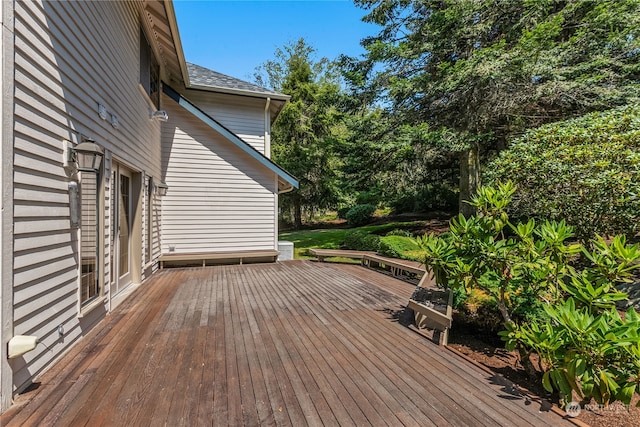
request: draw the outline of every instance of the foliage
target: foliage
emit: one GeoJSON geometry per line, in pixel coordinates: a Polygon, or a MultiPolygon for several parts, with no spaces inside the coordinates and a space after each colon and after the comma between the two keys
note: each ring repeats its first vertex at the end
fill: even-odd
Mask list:
{"type": "Polygon", "coordinates": [[[401,235],[388,235],[381,238],[380,241],[379,252],[383,255],[394,258],[410,258],[404,254],[415,252],[420,250],[420,247],[413,238],[401,235]]]}
{"type": "Polygon", "coordinates": [[[346,219],[348,224],[353,227],[356,227],[364,225],[370,222],[373,215],[376,209],[374,205],[368,204],[363,204],[352,207],[346,214],[346,219]]]}
{"type": "Polygon", "coordinates": [[[337,218],[346,220],[346,215],[348,211],[353,207],[351,206],[344,206],[346,207],[342,207],[338,208],[337,213],[337,218]]]}
{"type": "Polygon", "coordinates": [[[498,4],[492,1],[445,1],[435,0],[405,1],[359,0],[355,2],[371,11],[363,20],[383,26],[379,35],[365,40],[368,55],[365,61],[349,71],[354,83],[360,82],[375,62],[384,67],[374,77],[372,90],[386,90],[394,108],[428,121],[474,132],[507,127],[535,127],[547,121],[626,102],[637,96],[638,59],[640,55],[638,32],[640,7],[637,1],[604,0],[599,2],[584,0],[568,2],[531,2],[509,1],[498,4]]]}
{"type": "Polygon", "coordinates": [[[435,182],[437,183],[426,182],[417,188],[407,188],[404,192],[398,193],[389,197],[388,201],[393,210],[396,214],[403,213],[407,213],[430,212],[436,210],[450,212],[457,210],[458,196],[455,186],[452,182],[446,182],[435,182]]]}
{"type": "MultiPolygon", "coordinates": [[[[341,61],[346,80],[366,105],[376,104],[385,108],[383,115],[391,129],[427,127],[432,131],[453,135],[456,143],[447,150],[453,153],[490,148],[501,149],[511,136],[547,123],[636,102],[640,91],[637,83],[640,72],[640,3],[635,0],[516,1],[454,0],[356,0],[356,4],[369,11],[363,20],[382,26],[379,34],[362,41],[368,53],[361,59],[343,57],[341,61]]],[[[470,156],[461,156],[461,167],[468,163],[470,156]]],[[[460,175],[462,185],[473,171],[460,175]]],[[[441,139],[436,138],[431,145],[442,148],[441,139]]]]}
{"type": "Polygon", "coordinates": [[[352,231],[348,231],[344,238],[344,246],[348,249],[363,251],[372,251],[377,252],[380,246],[380,237],[374,234],[370,234],[363,231],[357,230],[352,231]]]}
{"type": "Polygon", "coordinates": [[[316,210],[335,207],[339,200],[338,177],[336,173],[338,169],[338,161],[334,152],[337,124],[340,118],[340,114],[336,107],[340,99],[340,89],[337,74],[333,72],[333,66],[325,57],[315,63],[312,57],[314,50],[302,38],[296,42],[276,51],[274,60],[268,61],[256,70],[255,78],[258,83],[291,96],[290,101],[284,106],[277,120],[273,125],[271,137],[274,161],[299,179],[300,188],[281,197],[281,205],[284,213],[290,213],[297,227],[301,227],[303,212],[312,213],[316,210]]]}
{"type": "Polygon", "coordinates": [[[409,237],[413,237],[413,235],[410,231],[403,229],[394,229],[386,234],[386,236],[396,236],[409,237]]]}
{"type": "Polygon", "coordinates": [[[395,126],[392,119],[384,115],[380,108],[371,110],[367,109],[344,115],[344,133],[337,147],[341,157],[342,194],[355,196],[355,203],[385,204],[393,207],[396,212],[421,212],[436,209],[447,210],[452,206],[451,197],[457,181],[456,156],[450,154],[444,149],[456,144],[453,135],[435,130],[426,125],[408,126],[395,126]]]}
{"type": "Polygon", "coordinates": [[[599,234],[611,235],[624,234],[630,237],[640,232],[640,106],[627,106],[600,113],[594,113],[564,122],[550,124],[528,132],[516,140],[513,144],[488,166],[485,175],[489,183],[509,179],[514,181],[518,189],[509,208],[510,214],[517,217],[539,217],[557,220],[562,218],[575,227],[576,235],[585,242],[599,234]]]}
{"type": "Polygon", "coordinates": [[[439,237],[429,236],[419,239],[426,251],[425,264],[432,269],[437,283],[442,286],[479,291],[492,297],[502,315],[505,331],[501,333],[508,349],[519,349],[524,366],[530,365],[529,352],[536,351],[548,367],[543,377],[543,384],[547,390],[558,389],[566,401],[570,400],[573,391],[586,400],[592,398],[605,405],[616,399],[628,404],[640,383],[640,316],[631,308],[623,320],[616,310],[615,303],[628,297],[617,290],[615,285],[631,280],[634,270],[640,268],[640,245],[627,245],[624,236],[616,236],[608,243],[600,237],[592,242],[591,249],[583,245],[566,243],[574,230],[563,222],[546,221],[538,225],[532,220],[514,225],[509,222],[507,209],[516,188],[509,182],[496,187],[481,187],[472,202],[479,214],[466,219],[461,215],[451,221],[450,234],[439,237]],[[583,255],[583,261],[574,265],[570,261],[579,254],[583,255]]]}
{"type": "Polygon", "coordinates": [[[510,224],[506,209],[515,191],[513,184],[508,182],[495,188],[481,187],[471,203],[477,208],[479,214],[468,219],[461,215],[451,220],[449,234],[442,236],[426,235],[418,240],[425,251],[425,265],[432,269],[437,284],[446,287],[463,287],[468,290],[477,288],[494,299],[505,323],[513,321],[513,315],[517,308],[525,318],[527,312],[536,311],[537,296],[548,301],[556,298],[560,289],[560,283],[571,270],[567,261],[580,250],[578,245],[567,244],[566,240],[572,236],[572,230],[563,222],[545,222],[536,226],[535,220],[515,225],[510,224]]]}
{"type": "MultiPolygon", "coordinates": [[[[502,334],[509,350],[518,345],[525,345],[538,353],[548,368],[543,377],[543,386],[549,391],[556,389],[560,391],[566,403],[572,399],[572,390],[582,399],[588,402],[593,397],[598,404],[607,405],[617,399],[628,405],[634,393],[640,391],[640,321],[640,317],[633,308],[629,308],[623,319],[613,304],[603,307],[580,305],[572,296],[565,301],[554,306],[546,305],[545,309],[549,317],[547,321],[535,321],[531,323],[517,326],[513,324],[502,334]]],[[[592,293],[593,299],[600,299],[607,294],[592,293]]],[[[588,292],[593,289],[585,285],[580,292],[588,292]]]]}

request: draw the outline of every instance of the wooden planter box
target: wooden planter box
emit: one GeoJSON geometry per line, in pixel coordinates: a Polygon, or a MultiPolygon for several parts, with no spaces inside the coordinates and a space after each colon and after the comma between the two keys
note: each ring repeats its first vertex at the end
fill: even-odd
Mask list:
{"type": "Polygon", "coordinates": [[[416,327],[420,329],[426,328],[434,330],[433,340],[440,345],[447,345],[448,341],[448,332],[452,324],[452,293],[449,291],[428,291],[430,299],[424,302],[420,302],[410,298],[406,308],[413,310],[416,327]],[[446,300],[446,304],[441,303],[446,300]]]}

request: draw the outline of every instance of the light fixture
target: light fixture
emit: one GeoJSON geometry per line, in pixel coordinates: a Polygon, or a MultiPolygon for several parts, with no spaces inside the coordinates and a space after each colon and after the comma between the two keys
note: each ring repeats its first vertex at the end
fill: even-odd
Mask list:
{"type": "Polygon", "coordinates": [[[166,195],[169,187],[168,186],[166,183],[162,182],[156,186],[158,193],[158,195],[162,197],[166,195]]]}
{"type": "Polygon", "coordinates": [[[150,114],[150,118],[153,120],[164,122],[168,121],[168,115],[165,110],[156,110],[150,114]]]}
{"type": "Polygon", "coordinates": [[[98,114],[100,118],[100,119],[105,120],[107,119],[108,112],[105,106],[99,103],[98,106],[98,114]]]}
{"type": "Polygon", "coordinates": [[[111,114],[111,117],[110,122],[113,128],[115,129],[119,129],[119,123],[118,119],[115,115],[111,114]]]}
{"type": "Polygon", "coordinates": [[[100,169],[101,162],[104,155],[104,149],[100,146],[92,139],[83,137],[83,141],[71,149],[71,153],[79,171],[92,172],[98,172],[100,169]]]}

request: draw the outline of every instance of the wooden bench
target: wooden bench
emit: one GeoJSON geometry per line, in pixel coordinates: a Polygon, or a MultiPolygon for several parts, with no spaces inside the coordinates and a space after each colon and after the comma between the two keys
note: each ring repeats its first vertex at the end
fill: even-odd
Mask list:
{"type": "Polygon", "coordinates": [[[376,254],[368,254],[363,257],[362,262],[363,265],[372,269],[379,268],[389,271],[394,277],[403,276],[408,276],[410,279],[412,275],[418,279],[425,277],[426,270],[423,266],[419,266],[406,261],[384,257],[376,254]]]}
{"type": "Polygon", "coordinates": [[[448,345],[448,334],[452,324],[452,315],[453,293],[449,290],[445,290],[431,289],[422,287],[426,282],[427,275],[425,275],[414,291],[408,302],[407,306],[408,316],[413,316],[413,320],[418,329],[428,328],[434,330],[432,340],[440,345],[448,345]]]}
{"type": "Polygon", "coordinates": [[[164,268],[165,264],[186,265],[196,262],[203,267],[207,265],[207,261],[212,261],[212,264],[243,264],[243,262],[276,262],[278,255],[278,250],[257,250],[255,251],[216,252],[204,253],[191,253],[169,254],[164,254],[159,257],[160,264],[160,268],[164,268]]]}
{"type": "Polygon", "coordinates": [[[363,266],[373,269],[382,269],[390,272],[395,277],[400,277],[420,280],[426,274],[426,269],[416,263],[413,264],[409,261],[400,260],[381,256],[371,251],[342,250],[338,249],[329,249],[311,248],[307,251],[317,258],[319,262],[323,262],[326,258],[337,257],[356,259],[360,260],[363,266]]]}
{"type": "Polygon", "coordinates": [[[310,248],[308,251],[309,253],[317,258],[319,262],[324,262],[325,258],[338,257],[362,260],[365,256],[370,255],[375,255],[375,252],[349,250],[331,249],[310,248]]]}

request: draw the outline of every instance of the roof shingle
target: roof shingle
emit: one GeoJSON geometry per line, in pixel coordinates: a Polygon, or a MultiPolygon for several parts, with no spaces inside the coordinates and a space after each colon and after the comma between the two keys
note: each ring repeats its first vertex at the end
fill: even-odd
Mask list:
{"type": "Polygon", "coordinates": [[[259,94],[283,96],[282,94],[242,80],[220,73],[192,63],[186,63],[190,82],[193,85],[210,87],[213,89],[217,88],[251,92],[259,94]]]}

